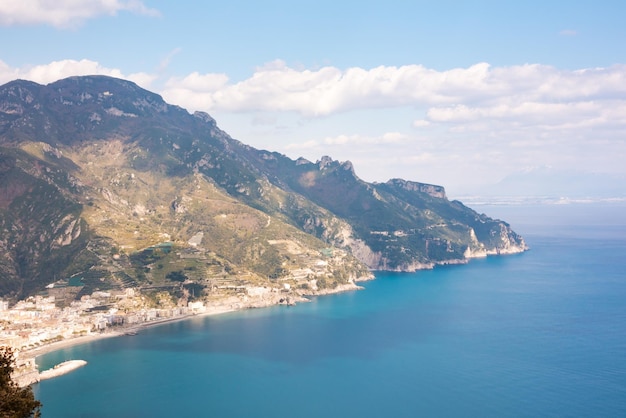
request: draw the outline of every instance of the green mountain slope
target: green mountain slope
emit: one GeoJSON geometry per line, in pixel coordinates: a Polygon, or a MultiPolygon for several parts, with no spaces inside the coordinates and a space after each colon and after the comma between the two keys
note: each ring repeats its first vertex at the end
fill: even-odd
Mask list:
{"type": "Polygon", "coordinates": [[[478,214],[458,202],[449,202],[442,187],[398,180],[369,184],[357,178],[349,162],[341,163],[326,157],[315,163],[300,159],[295,161],[279,154],[255,149],[229,137],[208,114],[197,112],[193,115],[130,82],[102,76],[72,77],[45,86],[18,80],[0,87],[0,294],[18,296],[30,294],[51,283],[80,281],[83,293],[95,289],[135,287],[180,289],[180,282],[199,285],[202,291],[254,283],[263,286],[291,285],[311,292],[347,283],[368,275],[367,268],[409,271],[438,264],[464,262],[471,256],[524,251],[525,242],[504,223],[478,214]]]}

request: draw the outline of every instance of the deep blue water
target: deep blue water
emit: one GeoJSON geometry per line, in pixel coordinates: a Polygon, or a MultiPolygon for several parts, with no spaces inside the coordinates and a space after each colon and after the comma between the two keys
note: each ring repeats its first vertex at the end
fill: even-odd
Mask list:
{"type": "Polygon", "coordinates": [[[524,254],[475,260],[467,265],[446,267],[414,274],[377,274],[377,280],[365,283],[366,290],[318,298],[294,307],[278,307],[187,320],[147,329],[137,335],[103,340],[49,354],[39,359],[44,368],[70,358],[88,360],[88,365],[72,373],[34,386],[36,395],[44,404],[43,417],[170,417],[177,416],[230,417],[388,417],[447,416],[455,417],[626,416],[626,210],[589,207],[579,208],[476,208],[511,222],[533,248],[524,254]]]}

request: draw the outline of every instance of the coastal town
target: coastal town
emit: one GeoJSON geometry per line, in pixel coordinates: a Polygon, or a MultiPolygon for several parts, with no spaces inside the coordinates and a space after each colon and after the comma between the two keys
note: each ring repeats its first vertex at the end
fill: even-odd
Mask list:
{"type": "Polygon", "coordinates": [[[167,318],[173,318],[195,313],[203,313],[206,309],[203,302],[191,302],[186,306],[174,306],[163,308],[146,308],[143,298],[135,293],[134,288],[109,292],[99,291],[72,302],[67,306],[61,308],[56,305],[54,296],[34,296],[18,302],[10,308],[7,301],[0,302],[0,342],[21,351],[27,351],[56,341],[105,332],[115,328],[134,325],[167,318]]]}
{"type": "MultiPolygon", "coordinates": [[[[224,289],[211,297],[190,301],[183,299],[175,301],[168,292],[161,292],[149,298],[139,290],[131,288],[107,291],[98,291],[69,302],[50,294],[33,296],[12,305],[6,300],[0,300],[0,346],[10,346],[17,354],[14,379],[22,386],[42,380],[43,373],[38,370],[35,360],[36,356],[70,345],[83,343],[102,338],[134,334],[144,327],[195,316],[216,314],[245,309],[258,308],[282,304],[289,305],[309,300],[305,296],[284,283],[281,287],[241,286],[224,289]]],[[[331,293],[359,289],[353,281],[322,293],[331,293]]]]}
{"type": "Polygon", "coordinates": [[[206,308],[203,302],[192,302],[185,306],[175,306],[150,309],[134,289],[107,292],[99,291],[74,301],[63,307],[58,306],[55,296],[33,296],[9,306],[9,301],[0,301],[0,345],[11,347],[17,355],[14,379],[22,386],[41,380],[35,361],[35,356],[62,342],[77,341],[120,335],[133,326],[139,326],[169,319],[181,318],[186,316],[205,312],[206,308]]]}

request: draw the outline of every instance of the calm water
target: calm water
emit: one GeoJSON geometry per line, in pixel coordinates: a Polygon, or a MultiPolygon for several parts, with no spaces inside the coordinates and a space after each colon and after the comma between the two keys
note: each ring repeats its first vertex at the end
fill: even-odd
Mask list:
{"type": "Polygon", "coordinates": [[[104,340],[52,353],[38,360],[45,367],[71,358],[88,360],[89,365],[70,374],[35,385],[35,393],[44,404],[43,417],[167,417],[180,416],[235,417],[285,417],[548,416],[626,416],[626,221],[626,210],[610,208],[476,208],[511,222],[533,248],[525,254],[476,260],[468,264],[409,274],[377,274],[377,280],[365,284],[366,290],[313,299],[312,303],[192,319],[144,330],[137,336],[104,340]]]}

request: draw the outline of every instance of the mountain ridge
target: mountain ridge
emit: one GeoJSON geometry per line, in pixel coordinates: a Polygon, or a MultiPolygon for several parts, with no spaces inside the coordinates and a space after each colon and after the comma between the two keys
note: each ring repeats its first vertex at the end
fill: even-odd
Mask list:
{"type": "Polygon", "coordinates": [[[129,81],[102,76],[86,76],[63,79],[44,86],[20,79],[0,86],[0,188],[4,197],[0,198],[1,272],[0,293],[22,296],[41,289],[45,285],[79,275],[93,276],[85,286],[97,287],[98,281],[110,286],[153,284],[175,286],[169,278],[184,276],[205,286],[205,293],[216,286],[206,278],[224,275],[233,283],[248,277],[254,282],[276,284],[278,280],[311,292],[323,287],[340,285],[368,275],[367,269],[405,271],[467,261],[469,257],[524,251],[527,244],[506,223],[478,214],[457,201],[448,201],[443,187],[394,178],[384,183],[367,183],[357,177],[351,162],[337,162],[326,156],[314,163],[301,158],[294,160],[275,152],[258,150],[228,136],[206,112],[190,113],[129,81]],[[155,246],[171,241],[176,257],[155,246]],[[184,251],[201,252],[199,258],[185,258],[184,251]],[[140,257],[147,250],[152,256],[140,257]]]}

